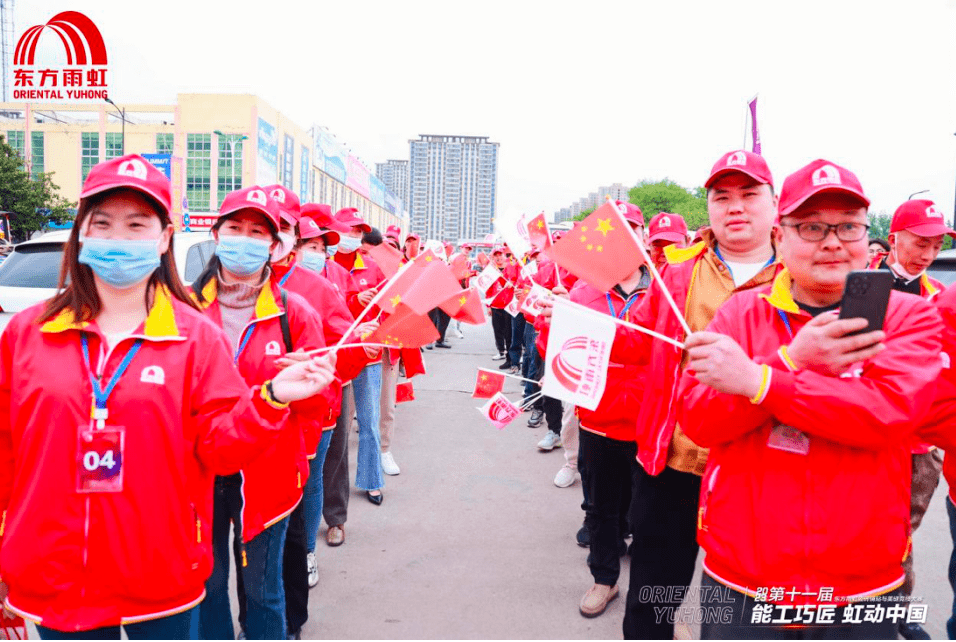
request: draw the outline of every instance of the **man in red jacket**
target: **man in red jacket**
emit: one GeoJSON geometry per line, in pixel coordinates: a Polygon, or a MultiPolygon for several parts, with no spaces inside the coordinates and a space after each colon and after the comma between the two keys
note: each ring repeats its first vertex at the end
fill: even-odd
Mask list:
{"type": "MultiPolygon", "coordinates": [[[[894,213],[890,226],[889,242],[893,253],[879,253],[871,263],[871,268],[890,270],[894,276],[893,290],[911,293],[931,301],[944,290],[943,284],[927,275],[926,270],[938,256],[946,236],[956,236],[955,232],[945,224],[942,214],[931,200],[914,199],[903,203],[894,213]]],[[[911,536],[919,526],[938,485],[942,466],[942,454],[933,444],[919,441],[912,447],[912,474],[910,512],[911,536]]],[[[929,639],[929,635],[916,622],[900,622],[899,633],[906,639],[929,639]]],[[[903,595],[911,596],[916,582],[912,551],[904,563],[907,578],[902,587],[903,595]]]]}
{"type": "MultiPolygon", "coordinates": [[[[643,398],[635,409],[639,468],[635,471],[631,520],[634,535],[624,629],[626,639],[673,639],[675,623],[660,616],[660,608],[672,613],[681,605],[680,593],[691,583],[697,558],[696,519],[701,480],[708,451],[693,442],[676,422],[677,388],[684,365],[683,353],[669,344],[619,326],[612,350],[612,360],[644,367],[643,398]]],[[[771,173],[763,157],[744,151],[728,152],[716,162],[706,183],[710,227],[702,229],[702,242],[685,249],[667,248],[668,263],[662,271],[662,279],[693,332],[705,329],[719,306],[737,291],[755,288],[770,282],[777,268],[770,236],[777,208],[771,173]]],[[[640,302],[633,322],[682,341],[684,331],[655,281],[640,302]]]]}
{"type": "Polygon", "coordinates": [[[702,638],[793,638],[795,625],[813,625],[813,635],[836,639],[895,639],[900,618],[909,619],[904,603],[895,617],[861,618],[866,599],[879,595],[888,616],[905,578],[902,563],[910,551],[909,521],[910,449],[914,433],[930,406],[940,365],[941,318],[933,306],[916,296],[892,291],[883,330],[852,334],[867,327],[866,319],[837,319],[847,274],[867,266],[867,198],[854,174],[826,160],[816,160],[786,178],[780,197],[780,227],[774,232],[785,268],[768,288],[737,294],[719,309],[707,331],[694,333],[685,341],[689,361],[682,382],[678,420],[690,439],[712,449],[704,479],[697,534],[706,554],[701,605],[730,607],[730,618],[702,622],[702,638]]]}

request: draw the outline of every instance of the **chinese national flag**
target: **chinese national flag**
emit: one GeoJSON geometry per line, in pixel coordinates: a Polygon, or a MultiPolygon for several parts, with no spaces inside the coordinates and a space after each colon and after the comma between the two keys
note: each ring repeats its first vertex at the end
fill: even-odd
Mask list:
{"type": "Polygon", "coordinates": [[[402,262],[403,254],[387,243],[381,243],[380,245],[369,247],[368,253],[379,267],[380,267],[386,278],[390,278],[398,272],[402,262]]]}
{"type": "Polygon", "coordinates": [[[509,283],[499,291],[497,295],[491,300],[490,305],[492,307],[497,307],[504,308],[513,299],[514,293],[514,287],[509,283]]]}
{"type": "Polygon", "coordinates": [[[384,320],[376,331],[365,340],[370,343],[379,343],[398,348],[418,348],[437,340],[440,336],[434,325],[427,316],[418,315],[403,303],[399,303],[393,314],[384,320]]]}
{"type": "Polygon", "coordinates": [[[422,355],[422,351],[418,348],[412,349],[402,349],[400,352],[405,369],[405,376],[409,379],[420,374],[426,374],[425,364],[422,355]]]}
{"type": "Polygon", "coordinates": [[[415,400],[413,386],[412,382],[408,381],[409,382],[398,383],[396,386],[396,403],[400,403],[415,400]]]}
{"type": "Polygon", "coordinates": [[[544,251],[557,264],[602,292],[606,292],[636,271],[644,262],[643,255],[638,245],[638,240],[631,230],[624,218],[613,204],[606,203],[585,218],[579,225],[544,251]]]}
{"type": "Polygon", "coordinates": [[[439,307],[453,319],[476,325],[484,324],[486,320],[481,299],[477,291],[473,288],[468,288],[459,292],[442,303],[439,307]]]}
{"type": "Polygon", "coordinates": [[[459,281],[468,278],[471,272],[470,260],[467,254],[459,253],[452,258],[449,263],[453,273],[459,281]]]}
{"type": "Polygon", "coordinates": [[[417,276],[402,298],[401,303],[405,304],[415,313],[421,315],[426,314],[446,300],[460,292],[461,287],[448,265],[441,261],[432,261],[417,276]]]}
{"type": "Polygon", "coordinates": [[[491,371],[479,368],[474,391],[472,396],[475,398],[490,398],[503,390],[505,379],[504,374],[491,371]]]}
{"type": "Polygon", "coordinates": [[[530,220],[527,225],[529,240],[532,246],[540,250],[544,250],[552,245],[552,239],[544,213],[544,211],[530,220]]]}

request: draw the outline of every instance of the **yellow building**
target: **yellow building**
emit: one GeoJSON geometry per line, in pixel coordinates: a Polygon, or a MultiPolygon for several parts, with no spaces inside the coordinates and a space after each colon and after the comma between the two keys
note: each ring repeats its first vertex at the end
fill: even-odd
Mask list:
{"type": "Polygon", "coordinates": [[[305,130],[257,96],[233,94],[179,94],[175,105],[120,104],[118,109],[109,104],[76,104],[0,103],[0,133],[18,150],[32,173],[51,172],[64,197],[76,202],[83,181],[94,164],[126,153],[157,154],[151,160],[167,173],[173,182],[174,222],[182,223],[182,214],[188,211],[191,228],[207,228],[227,193],[245,186],[283,184],[299,195],[302,202],[328,203],[334,210],[354,206],[370,224],[384,231],[392,223],[405,228],[402,203],[377,180],[360,160],[348,154],[325,129],[305,130]]]}

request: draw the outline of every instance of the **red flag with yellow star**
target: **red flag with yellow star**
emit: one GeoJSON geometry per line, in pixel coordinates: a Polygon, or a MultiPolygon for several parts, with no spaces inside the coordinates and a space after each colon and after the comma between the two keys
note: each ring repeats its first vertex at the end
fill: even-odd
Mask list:
{"type": "Polygon", "coordinates": [[[552,245],[552,240],[544,212],[542,212],[530,220],[527,225],[529,240],[532,246],[539,250],[544,250],[552,245]]]}
{"type": "Polygon", "coordinates": [[[402,263],[404,256],[401,252],[387,243],[382,244],[368,248],[367,253],[381,269],[387,278],[390,278],[397,273],[402,263]]]}
{"type": "Polygon", "coordinates": [[[421,347],[437,340],[440,336],[434,325],[427,316],[418,315],[403,303],[399,303],[395,309],[394,313],[384,320],[376,331],[364,340],[370,343],[381,343],[396,348],[405,349],[421,347]]]}
{"type": "Polygon", "coordinates": [[[468,288],[454,295],[442,303],[438,306],[453,319],[467,323],[477,325],[484,324],[486,320],[480,294],[473,288],[468,288]]]}
{"type": "Polygon", "coordinates": [[[461,287],[448,265],[441,261],[433,261],[421,270],[414,282],[407,290],[401,301],[417,314],[424,315],[451,297],[459,293],[461,287]]]}
{"type": "Polygon", "coordinates": [[[636,271],[644,262],[642,253],[637,245],[638,241],[625,220],[613,204],[607,203],[589,215],[567,234],[544,251],[557,264],[601,291],[606,292],[636,271]]]}
{"type": "Polygon", "coordinates": [[[505,379],[504,374],[478,368],[476,383],[473,393],[473,398],[491,398],[503,390],[505,379]]]}

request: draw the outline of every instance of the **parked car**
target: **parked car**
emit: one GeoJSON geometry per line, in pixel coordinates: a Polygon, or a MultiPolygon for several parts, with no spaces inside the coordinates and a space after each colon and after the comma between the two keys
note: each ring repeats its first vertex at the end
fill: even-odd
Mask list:
{"type": "MultiPolygon", "coordinates": [[[[40,237],[16,245],[8,257],[0,266],[0,312],[10,313],[20,311],[51,297],[56,293],[64,246],[69,237],[70,231],[53,231],[40,237]]],[[[180,278],[188,285],[198,276],[215,251],[215,243],[208,232],[181,232],[174,235],[174,254],[180,278]]]]}
{"type": "Polygon", "coordinates": [[[956,282],[956,249],[941,251],[937,258],[930,266],[927,271],[930,276],[938,280],[948,287],[956,282]]]}

